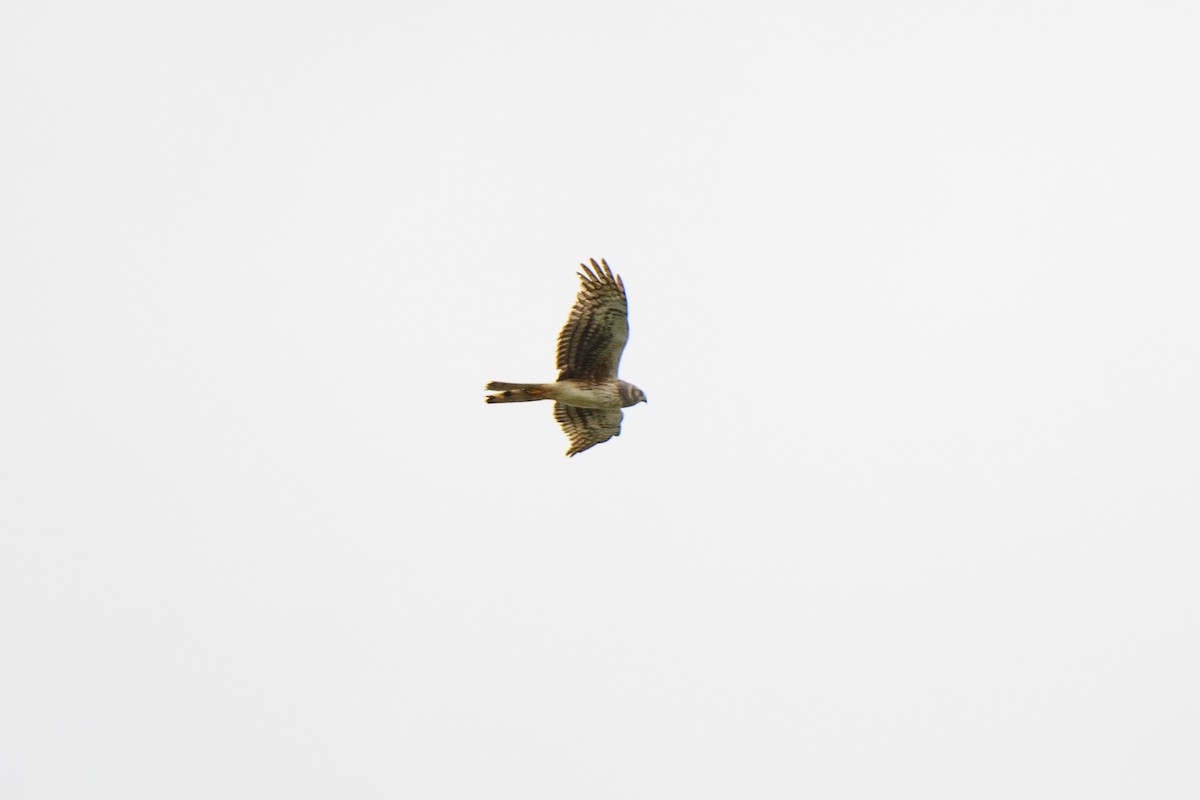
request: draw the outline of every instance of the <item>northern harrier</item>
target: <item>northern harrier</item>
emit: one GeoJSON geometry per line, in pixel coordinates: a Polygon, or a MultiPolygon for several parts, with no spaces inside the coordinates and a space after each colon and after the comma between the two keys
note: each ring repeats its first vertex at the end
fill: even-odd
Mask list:
{"type": "Polygon", "coordinates": [[[554,416],[570,440],[570,447],[565,455],[572,456],[620,434],[623,408],[647,401],[646,395],[638,387],[617,378],[618,365],[628,337],[627,300],[621,279],[614,275],[604,260],[599,264],[592,258],[590,268],[582,263],[581,288],[567,321],[559,335],[557,349],[558,380],[552,383],[522,383],[490,382],[486,388],[498,393],[486,396],[486,403],[501,403],[555,400],[554,416]]]}

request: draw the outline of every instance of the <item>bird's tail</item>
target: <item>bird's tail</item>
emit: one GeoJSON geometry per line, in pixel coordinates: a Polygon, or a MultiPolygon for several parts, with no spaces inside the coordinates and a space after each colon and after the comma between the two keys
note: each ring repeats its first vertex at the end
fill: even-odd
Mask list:
{"type": "Polygon", "coordinates": [[[550,399],[546,391],[546,385],[537,383],[519,383],[495,382],[487,384],[486,389],[497,392],[484,398],[487,403],[499,403],[526,402],[550,399]]]}

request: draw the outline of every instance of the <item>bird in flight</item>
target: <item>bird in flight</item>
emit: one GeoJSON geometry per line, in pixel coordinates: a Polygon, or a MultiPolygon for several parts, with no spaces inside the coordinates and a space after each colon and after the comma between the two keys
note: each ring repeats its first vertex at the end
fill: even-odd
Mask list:
{"type": "Polygon", "coordinates": [[[590,267],[581,263],[581,288],[567,321],[559,335],[557,347],[558,380],[551,383],[526,383],[490,382],[485,388],[496,393],[485,397],[487,404],[555,400],[554,416],[571,442],[566,456],[573,456],[620,434],[624,408],[648,400],[640,388],[617,378],[618,365],[628,337],[628,307],[624,286],[619,276],[615,276],[604,259],[598,265],[593,258],[590,267]]]}

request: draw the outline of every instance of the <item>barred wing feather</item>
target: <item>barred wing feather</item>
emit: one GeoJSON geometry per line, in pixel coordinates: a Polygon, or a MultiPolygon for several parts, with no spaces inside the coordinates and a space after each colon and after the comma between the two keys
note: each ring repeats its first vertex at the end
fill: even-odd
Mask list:
{"type": "Polygon", "coordinates": [[[561,403],[555,403],[554,416],[570,440],[570,448],[565,455],[572,456],[619,435],[623,414],[619,409],[601,409],[572,406],[561,403]]]}
{"type": "Polygon", "coordinates": [[[598,381],[609,381],[616,378],[619,362],[629,334],[627,297],[620,278],[614,275],[604,260],[599,264],[592,258],[590,267],[581,263],[581,288],[567,321],[559,335],[557,350],[557,367],[560,371],[558,380],[579,379],[598,381]]]}

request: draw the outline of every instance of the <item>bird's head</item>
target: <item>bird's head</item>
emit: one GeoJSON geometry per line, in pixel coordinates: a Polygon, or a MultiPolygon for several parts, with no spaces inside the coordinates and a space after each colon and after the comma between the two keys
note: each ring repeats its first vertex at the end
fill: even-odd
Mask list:
{"type": "Polygon", "coordinates": [[[634,405],[641,402],[648,402],[646,395],[640,388],[624,381],[619,381],[619,387],[622,406],[626,407],[634,405]]]}

